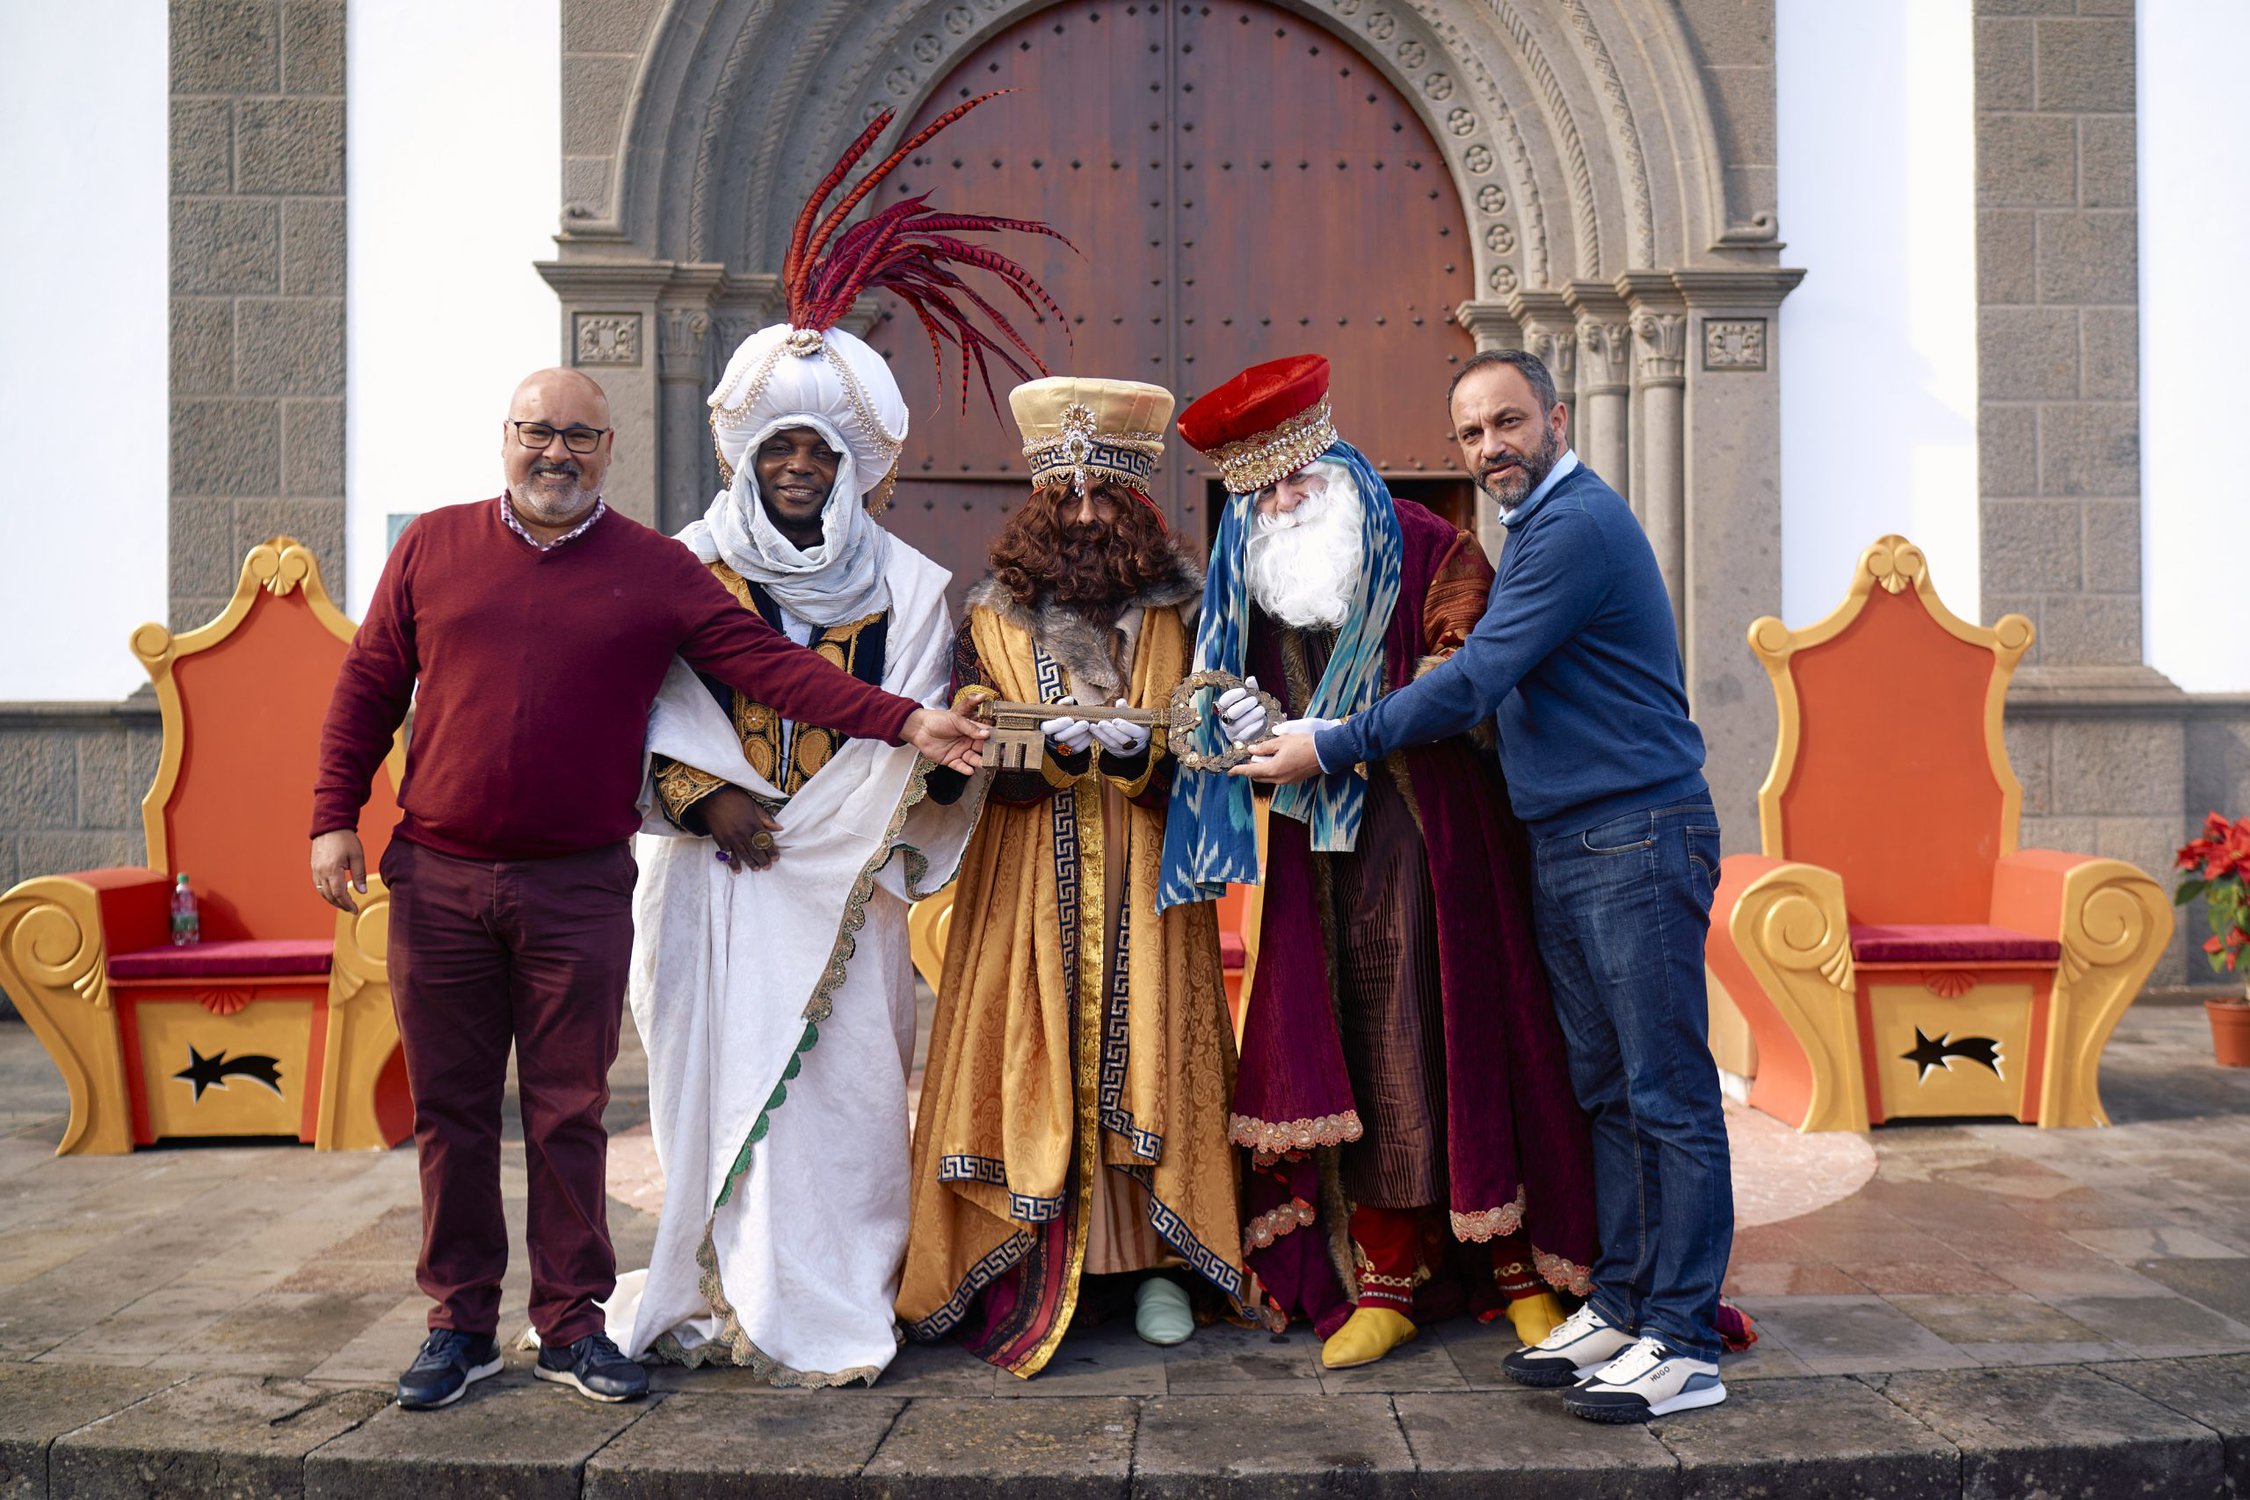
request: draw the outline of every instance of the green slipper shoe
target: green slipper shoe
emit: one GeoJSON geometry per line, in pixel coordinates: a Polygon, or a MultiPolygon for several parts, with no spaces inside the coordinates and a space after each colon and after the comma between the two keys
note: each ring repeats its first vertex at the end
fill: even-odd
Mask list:
{"type": "Polygon", "coordinates": [[[1178,1345],[1188,1339],[1194,1331],[1194,1318],[1187,1294],[1177,1283],[1163,1276],[1151,1276],[1141,1282],[1135,1292],[1136,1310],[1136,1331],[1143,1340],[1158,1346],[1178,1345]]]}

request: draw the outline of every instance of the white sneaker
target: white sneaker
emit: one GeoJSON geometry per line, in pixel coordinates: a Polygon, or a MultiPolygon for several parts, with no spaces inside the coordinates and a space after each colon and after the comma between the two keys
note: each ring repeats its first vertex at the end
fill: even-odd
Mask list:
{"type": "Polygon", "coordinates": [[[1631,1335],[1607,1324],[1590,1304],[1582,1306],[1537,1345],[1522,1347],[1504,1358],[1501,1369],[1509,1378],[1521,1384],[1538,1387],[1566,1386],[1602,1368],[1634,1343],[1631,1335]]]}
{"type": "Polygon", "coordinates": [[[1654,1335],[1643,1337],[1564,1396],[1564,1404],[1572,1414],[1594,1421],[1614,1424],[1643,1422],[1669,1413],[1717,1405],[1728,1397],[1715,1363],[1679,1354],[1654,1335]]]}

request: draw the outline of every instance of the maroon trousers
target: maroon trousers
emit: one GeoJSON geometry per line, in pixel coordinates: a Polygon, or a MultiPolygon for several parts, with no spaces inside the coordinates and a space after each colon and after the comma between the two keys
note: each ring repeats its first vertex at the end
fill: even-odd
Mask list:
{"type": "Polygon", "coordinates": [[[604,1108],[618,1043],[632,939],[631,898],[637,869],[627,844],[548,859],[491,862],[457,859],[394,837],[380,865],[391,894],[388,967],[414,1102],[424,1223],[417,1282],[434,1301],[429,1327],[495,1334],[508,1249],[500,1182],[500,1149],[507,1062],[514,1045],[527,1171],[532,1323],[547,1344],[572,1343],[604,1326],[598,1303],[615,1290],[615,1259],[606,1221],[604,1108]]]}

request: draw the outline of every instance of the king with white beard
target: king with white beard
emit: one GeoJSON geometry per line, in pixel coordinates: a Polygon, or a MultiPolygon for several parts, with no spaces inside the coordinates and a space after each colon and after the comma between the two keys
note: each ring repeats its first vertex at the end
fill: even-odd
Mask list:
{"type": "MultiPolygon", "coordinates": [[[[1194,775],[1175,782],[1166,847],[1165,902],[1205,900],[1229,883],[1261,880],[1264,894],[1229,1129],[1243,1156],[1244,1239],[1269,1323],[1309,1318],[1331,1369],[1370,1363],[1417,1335],[1419,1323],[1463,1311],[1510,1318],[1526,1342],[1537,1342],[1562,1315],[1550,1287],[1585,1292],[1594,1248],[1589,1151],[1531,929],[1526,845],[1490,756],[1464,735],[1359,768],[1347,767],[1273,795],[1262,868],[1245,834],[1254,820],[1246,781],[1194,775]]],[[[1327,361],[1305,355],[1246,370],[1181,413],[1179,435],[1218,463],[1229,493],[1207,574],[1194,664],[1262,685],[1295,720],[1337,721],[1456,650],[1483,611],[1493,572],[1476,540],[1415,502],[1394,498],[1362,454],[1336,436],[1327,398],[1327,361]]],[[[1273,730],[1254,695],[1237,688],[1215,705],[1225,735],[1240,744],[1273,730]]]]}

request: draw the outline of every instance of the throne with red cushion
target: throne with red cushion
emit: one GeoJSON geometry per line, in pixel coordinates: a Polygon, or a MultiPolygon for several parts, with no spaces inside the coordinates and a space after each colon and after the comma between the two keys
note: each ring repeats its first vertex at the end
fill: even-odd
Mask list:
{"type": "Polygon", "coordinates": [[[2012,613],[1988,629],[1957,619],[1935,594],[1922,552],[1894,534],[1866,549],[1844,603],[1824,621],[1796,632],[1769,616],[1751,625],[1748,642],[1774,682],[1780,721],[1775,759],[1759,796],[1762,854],[1724,860],[1708,947],[1716,1037],[1724,1038],[1736,1012],[1750,1037],[1732,1070],[1750,1073],[1749,1104],[1804,1130],[1856,1130],[1910,1116],[2004,1116],[2044,1126],[2108,1124],[2097,1086],[2102,1049],[2172,935],[2172,909],[2154,879],[2122,861],[2017,847],[2021,788],[2006,756],[2002,728],[2006,686],[2034,635],[2030,621],[2012,613]]]}
{"type": "MultiPolygon", "coordinates": [[[[69,1087],[72,1113],[57,1153],[111,1153],[178,1137],[292,1138],[322,1149],[385,1148],[411,1133],[412,1113],[385,968],[388,896],[373,877],[356,917],[321,902],[309,880],[306,833],[322,718],[354,625],[330,601],[312,553],[282,536],[251,549],[230,603],[211,623],[177,636],[157,623],[135,630],[130,648],[150,673],[163,715],[159,772],[142,805],[149,865],[30,878],[0,897],[0,980],[55,1062],[69,1087]],[[201,942],[176,948],[169,939],[172,874],[186,871],[200,902],[201,942]]],[[[368,809],[370,866],[396,818],[403,740],[378,771],[368,809]]]]}

